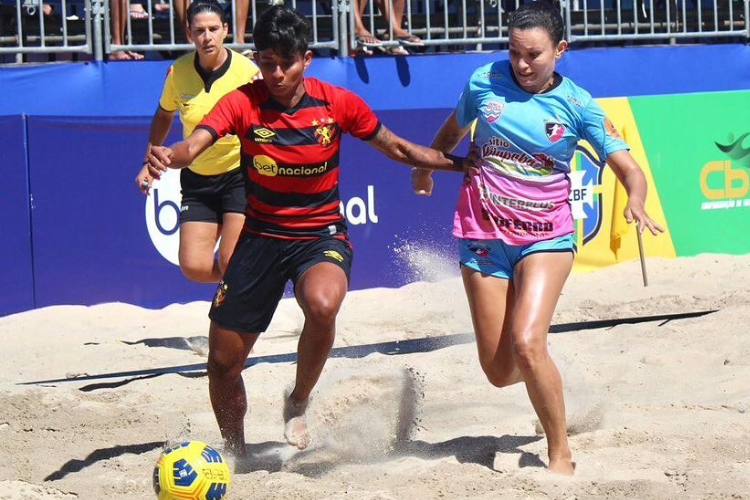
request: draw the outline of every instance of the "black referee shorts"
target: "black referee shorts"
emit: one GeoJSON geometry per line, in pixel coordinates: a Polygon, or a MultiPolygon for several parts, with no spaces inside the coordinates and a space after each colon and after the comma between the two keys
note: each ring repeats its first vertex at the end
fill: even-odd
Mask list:
{"type": "Polygon", "coordinates": [[[217,289],[209,314],[210,319],[222,327],[243,333],[261,333],[266,330],[283,295],[287,281],[291,280],[295,285],[304,272],[317,263],[330,262],[340,267],[349,279],[353,254],[350,241],[327,237],[314,240],[289,240],[259,236],[243,230],[224,276],[217,289]]]}
{"type": "Polygon", "coordinates": [[[235,213],[244,214],[247,201],[244,178],[239,168],[223,174],[204,176],[185,168],[181,170],[180,176],[182,197],[180,213],[180,222],[212,222],[221,224],[224,213],[235,213]]]}

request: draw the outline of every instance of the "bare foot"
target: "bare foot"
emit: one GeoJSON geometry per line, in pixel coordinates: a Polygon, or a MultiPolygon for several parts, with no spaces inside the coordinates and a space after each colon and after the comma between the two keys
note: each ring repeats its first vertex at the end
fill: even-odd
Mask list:
{"type": "Polygon", "coordinates": [[[108,61],[120,61],[143,60],[145,56],[136,52],[125,50],[116,51],[109,54],[108,61]]]}
{"type": "Polygon", "coordinates": [[[570,456],[565,458],[551,458],[549,463],[548,470],[553,473],[569,476],[573,476],[575,471],[576,463],[571,460],[570,456]]]}
{"type": "Polygon", "coordinates": [[[285,422],[284,435],[288,443],[302,450],[306,449],[310,443],[310,437],[308,433],[305,414],[309,400],[300,401],[296,401],[290,397],[286,398],[283,417],[285,422]]]}
{"type": "Polygon", "coordinates": [[[128,53],[128,51],[115,51],[117,52],[113,52],[108,56],[109,61],[117,61],[132,60],[132,58],[128,53]]]}

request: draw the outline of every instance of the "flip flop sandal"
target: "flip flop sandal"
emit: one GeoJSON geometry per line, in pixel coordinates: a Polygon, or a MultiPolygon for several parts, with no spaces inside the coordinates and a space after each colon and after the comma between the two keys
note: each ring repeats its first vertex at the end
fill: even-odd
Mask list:
{"type": "Polygon", "coordinates": [[[422,47],[426,44],[418,37],[412,34],[410,34],[405,36],[397,37],[397,41],[403,46],[410,47],[422,47]]]}
{"type": "Polygon", "coordinates": [[[147,11],[138,9],[134,9],[132,8],[130,9],[129,10],[129,15],[132,21],[133,20],[141,20],[148,19],[149,15],[147,11]]]}
{"type": "Polygon", "coordinates": [[[378,48],[382,47],[382,42],[373,35],[359,35],[355,37],[355,41],[357,42],[358,46],[366,48],[378,48]]]}

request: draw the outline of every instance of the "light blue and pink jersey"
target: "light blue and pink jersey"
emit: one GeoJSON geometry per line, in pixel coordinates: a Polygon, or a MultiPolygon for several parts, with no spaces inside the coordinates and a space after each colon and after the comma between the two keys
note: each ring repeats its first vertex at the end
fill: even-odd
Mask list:
{"type": "Polygon", "coordinates": [[[602,159],[615,152],[628,149],[591,95],[566,78],[557,77],[555,86],[543,94],[531,94],[521,89],[515,81],[509,61],[500,61],[482,67],[475,71],[464,90],[456,109],[457,122],[462,128],[477,120],[474,139],[483,161],[478,175],[472,176],[471,182],[462,186],[454,220],[454,236],[465,239],[498,239],[510,245],[524,245],[573,233],[574,228],[570,202],[570,164],[579,141],[585,138],[602,159]]]}

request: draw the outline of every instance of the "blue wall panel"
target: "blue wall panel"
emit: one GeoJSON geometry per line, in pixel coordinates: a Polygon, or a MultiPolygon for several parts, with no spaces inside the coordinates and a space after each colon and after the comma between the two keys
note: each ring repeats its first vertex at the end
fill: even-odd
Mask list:
{"type": "Polygon", "coordinates": [[[88,118],[28,117],[30,174],[34,207],[32,215],[36,280],[37,307],[59,304],[89,304],[113,301],[122,301],[153,307],[178,302],[210,298],[213,286],[194,284],[183,278],[178,268],[162,258],[151,244],[144,220],[144,198],[135,187],[134,180],[143,157],[149,122],[147,118],[88,118]]]}
{"type": "MultiPolygon", "coordinates": [[[[210,298],[215,287],[190,283],[154,244],[154,219],[147,210],[158,202],[176,214],[166,187],[155,189],[151,198],[143,198],[132,182],[141,164],[151,116],[155,110],[169,62],[103,63],[0,68],[0,115],[15,115],[0,118],[0,166],[5,184],[0,209],[4,238],[0,248],[0,315],[53,304],[91,304],[115,300],[150,307],[210,298]]],[[[364,142],[344,137],[341,164],[341,191],[355,249],[352,289],[401,285],[414,280],[440,276],[447,266],[455,273],[455,256],[450,235],[453,209],[461,179],[459,174],[437,173],[433,198],[417,197],[411,193],[408,168],[387,159],[364,142]]],[[[471,72],[481,65],[508,56],[504,53],[429,56],[331,59],[315,59],[308,74],[350,89],[364,97],[387,127],[412,141],[427,145],[450,111],[471,72]]],[[[750,47],[742,45],[574,50],[564,57],[558,69],[592,92],[595,97],[627,96],[750,89],[750,47]]],[[[179,139],[176,126],[169,141],[179,139]]]]}
{"type": "MultiPolygon", "coordinates": [[[[560,72],[591,92],[595,98],[738,90],[750,89],[750,45],[723,44],[700,46],[619,48],[572,50],[564,55],[559,65],[560,72]]],[[[60,65],[0,68],[0,87],[8,98],[0,99],[0,115],[119,116],[153,116],[170,61],[134,61],[109,63],[75,63],[60,65]]],[[[315,58],[307,74],[358,92],[375,110],[400,109],[432,109],[453,107],[463,86],[474,69],[495,60],[507,58],[506,52],[362,58],[315,58]]]]}
{"type": "Polygon", "coordinates": [[[30,217],[24,116],[2,116],[0,120],[0,177],[3,181],[0,198],[0,227],[2,231],[0,242],[0,316],[33,308],[34,304],[30,217]]]}
{"type": "MultiPolygon", "coordinates": [[[[349,225],[355,252],[352,282],[353,289],[386,286],[400,286],[409,282],[434,276],[447,259],[454,263],[451,234],[453,211],[462,177],[459,173],[441,172],[434,174],[436,187],[432,197],[418,197],[412,193],[409,167],[390,160],[365,142],[346,136],[342,144],[341,167],[341,196],[349,205],[352,196],[367,199],[369,185],[374,193],[374,209],[368,201],[367,208],[375,213],[379,222],[374,223],[369,218],[365,224],[357,224],[350,218],[349,225]]],[[[377,114],[389,129],[417,143],[429,145],[438,127],[451,111],[447,109],[438,110],[404,111],[384,111],[377,114]]],[[[466,147],[459,147],[463,154],[466,147]]]]}
{"type": "MultiPolygon", "coordinates": [[[[35,201],[32,215],[34,229],[37,306],[123,301],[150,307],[161,307],[171,303],[210,299],[213,285],[197,285],[184,278],[177,267],[161,256],[150,239],[144,214],[145,199],[132,183],[141,161],[149,120],[145,118],[111,118],[29,117],[29,128],[32,195],[35,201]]],[[[355,247],[355,264],[351,285],[353,289],[381,286],[399,286],[421,277],[426,262],[417,262],[415,253],[420,246],[449,247],[452,210],[461,178],[460,174],[436,173],[437,189],[433,198],[415,197],[410,188],[410,168],[389,160],[365,142],[346,136],[343,146],[341,190],[345,213],[349,214],[352,240],[355,247]]],[[[428,144],[436,128],[451,110],[445,110],[381,112],[380,119],[397,133],[407,135],[416,142],[428,144]]],[[[169,140],[177,140],[175,130],[169,140]]]]}

